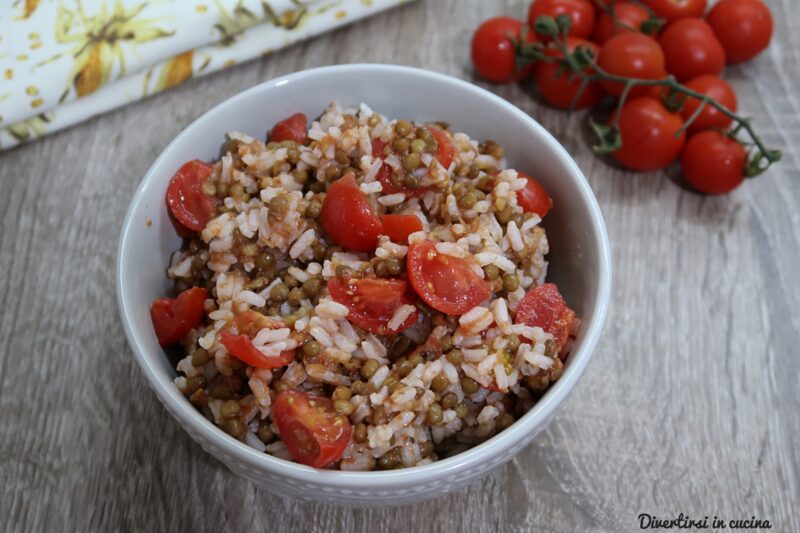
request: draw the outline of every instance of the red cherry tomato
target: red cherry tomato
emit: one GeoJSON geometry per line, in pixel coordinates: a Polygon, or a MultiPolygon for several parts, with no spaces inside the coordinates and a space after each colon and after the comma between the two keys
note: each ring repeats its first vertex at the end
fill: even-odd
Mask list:
{"type": "Polygon", "coordinates": [[[339,460],[350,442],[352,427],[347,417],[336,412],[330,399],[314,396],[302,391],[287,390],[278,393],[273,408],[273,418],[279,429],[281,439],[294,460],[300,463],[317,468],[323,468],[339,460]]]}
{"type": "Polygon", "coordinates": [[[527,184],[525,188],[517,191],[517,202],[523,208],[524,212],[532,212],[537,214],[542,219],[552,207],[553,203],[546,191],[539,183],[530,176],[522,172],[518,172],[519,177],[527,179],[527,184]]]}
{"type": "MultiPolygon", "coordinates": [[[[521,68],[517,65],[515,43],[521,42],[522,24],[519,20],[509,17],[496,17],[483,22],[474,33],[471,44],[471,58],[476,71],[483,78],[494,83],[506,83],[525,78],[530,72],[533,65],[529,64],[521,68]]],[[[530,44],[536,41],[535,33],[528,28],[525,34],[525,43],[530,44]]]]}
{"type": "MultiPolygon", "coordinates": [[[[622,145],[620,149],[611,154],[624,167],[639,171],[650,171],[664,168],[677,159],[685,143],[686,135],[683,131],[679,137],[675,135],[684,123],[679,115],[668,111],[659,100],[651,97],[640,97],[626,102],[621,110],[619,123],[622,145]]],[[[612,115],[610,123],[615,119],[612,115]]]]}
{"type": "Polygon", "coordinates": [[[554,18],[560,15],[568,15],[571,20],[571,25],[569,36],[580,38],[588,39],[590,36],[594,27],[595,19],[595,8],[591,0],[534,0],[529,8],[528,21],[531,28],[535,27],[536,20],[542,16],[550,16],[554,18]]]}
{"type": "Polygon", "coordinates": [[[675,76],[677,80],[682,82],[701,75],[720,75],[725,65],[725,51],[709,25],[704,20],[695,18],[682,18],[670,24],[663,32],[660,37],[659,42],[664,53],[667,71],[675,76]]]}
{"type": "Polygon", "coordinates": [[[563,350],[572,330],[576,315],[566,304],[556,285],[549,282],[529,290],[517,307],[515,322],[542,328],[546,332],[553,335],[559,354],[563,350]]]}
{"type": "MultiPolygon", "coordinates": [[[[621,76],[651,80],[666,78],[665,58],[662,49],[655,40],[641,33],[622,33],[611,38],[601,47],[597,62],[599,67],[609,73],[621,76]]],[[[621,95],[625,85],[621,83],[603,81],[603,86],[607,91],[616,96],[621,95]]],[[[633,89],[628,94],[632,97],[647,94],[647,87],[640,86],[633,89]]]]}
{"type": "Polygon", "coordinates": [[[707,0],[643,0],[644,4],[651,8],[657,16],[664,19],[668,22],[672,22],[681,18],[694,17],[703,17],[707,4],[707,0]]]}
{"type": "Polygon", "coordinates": [[[274,126],[269,135],[269,141],[273,142],[292,141],[305,145],[308,141],[307,129],[308,131],[307,120],[305,115],[301,113],[296,113],[285,119],[279,122],[274,126]]]}
{"type": "Polygon", "coordinates": [[[354,278],[346,279],[338,276],[330,279],[328,285],[329,293],[334,300],[348,307],[348,320],[369,331],[381,335],[393,335],[403,331],[416,323],[418,316],[418,311],[414,311],[400,326],[397,330],[393,330],[388,327],[388,323],[399,307],[406,304],[413,305],[415,301],[415,297],[406,280],[395,278],[354,278]]]}
{"type": "Polygon", "coordinates": [[[226,348],[230,354],[249,366],[258,368],[271,369],[279,368],[287,365],[293,361],[295,353],[295,349],[286,350],[277,355],[267,355],[260,350],[252,343],[252,339],[263,329],[278,329],[287,327],[282,321],[271,318],[249,309],[247,312],[237,315],[234,321],[232,329],[222,329],[220,336],[220,341],[226,348]]]}
{"type": "Polygon", "coordinates": [[[338,245],[348,250],[361,252],[374,251],[378,238],[383,232],[382,224],[373,212],[356,182],[352,171],[329,186],[321,211],[320,218],[323,228],[331,239],[338,245]]]}
{"type": "Polygon", "coordinates": [[[436,126],[427,126],[431,132],[438,145],[436,157],[437,161],[446,169],[449,168],[453,160],[455,153],[455,149],[452,142],[450,133],[436,126]]]}
{"type": "Polygon", "coordinates": [[[202,186],[212,173],[212,167],[204,162],[197,160],[186,162],[172,178],[167,190],[167,202],[171,213],[178,222],[186,228],[193,231],[201,231],[205,226],[216,214],[216,207],[219,201],[215,196],[203,194],[202,186]]]}
{"type": "Polygon", "coordinates": [[[408,237],[412,233],[423,230],[423,225],[419,218],[413,215],[406,215],[388,214],[381,217],[385,234],[394,242],[403,244],[407,243],[408,237]]]}
{"type": "MultiPolygon", "coordinates": [[[[570,72],[558,63],[539,62],[536,69],[536,84],[540,94],[547,103],[554,107],[561,109],[569,109],[582,84],[580,79],[571,79],[570,72]]],[[[597,103],[604,95],[604,91],[599,82],[592,82],[584,90],[580,97],[575,103],[574,108],[581,109],[590,107],[597,103]]],[[[592,42],[577,38],[570,37],[566,40],[568,48],[571,53],[578,47],[586,49],[596,58],[599,52],[599,47],[592,42]]],[[[554,49],[548,49],[547,54],[553,57],[563,58],[563,53],[554,49]]],[[[592,72],[587,67],[586,72],[592,72]]]]}
{"type": "MultiPolygon", "coordinates": [[[[693,90],[711,97],[731,111],[737,112],[737,97],[732,87],[724,80],[716,76],[703,75],[686,82],[685,86],[693,90]]],[[[733,121],[711,105],[706,105],[688,129],[690,135],[705,129],[714,128],[726,129],[733,121]]],[[[686,99],[681,112],[684,121],[688,120],[695,112],[701,103],[699,99],[691,97],[686,99]]]]}
{"type": "Polygon", "coordinates": [[[703,193],[712,195],[728,193],[741,185],[744,180],[744,169],[747,157],[744,147],[738,142],[715,130],[706,130],[691,137],[684,150],[681,159],[681,164],[684,175],[688,183],[697,190],[703,193]]]}
{"type": "Polygon", "coordinates": [[[760,0],[721,0],[712,8],[707,17],[708,22],[725,50],[728,63],[732,64],[747,61],[758,55],[769,46],[773,31],[773,22],[770,10],[766,3],[760,0]]]}
{"type": "Polygon", "coordinates": [[[599,17],[593,33],[593,41],[599,45],[602,45],[612,37],[621,33],[635,32],[640,31],[642,23],[650,19],[650,15],[647,10],[640,5],[626,2],[622,3],[618,2],[615,6],[615,14],[617,21],[616,25],[614,20],[608,12],[603,12],[599,17]]]}
{"type": "Polygon", "coordinates": [[[419,296],[429,305],[440,312],[450,315],[462,315],[485,300],[492,294],[491,285],[473,270],[467,260],[439,253],[435,248],[436,243],[431,240],[409,246],[407,258],[407,268],[411,285],[419,296]]]}
{"type": "Polygon", "coordinates": [[[163,298],[154,301],[151,307],[151,318],[159,344],[164,347],[173,345],[181,340],[195,327],[199,324],[204,315],[204,302],[207,297],[207,291],[203,288],[193,287],[182,292],[175,298],[163,298]]]}

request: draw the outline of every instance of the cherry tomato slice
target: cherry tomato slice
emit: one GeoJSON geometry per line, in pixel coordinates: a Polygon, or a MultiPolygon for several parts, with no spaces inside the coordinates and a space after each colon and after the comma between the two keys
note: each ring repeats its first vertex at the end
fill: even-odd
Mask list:
{"type": "Polygon", "coordinates": [[[423,230],[423,225],[419,218],[413,215],[408,215],[389,214],[381,216],[385,234],[394,242],[403,244],[407,243],[408,237],[412,233],[423,230]]]}
{"type": "Polygon", "coordinates": [[[249,366],[259,368],[270,369],[279,368],[287,365],[293,361],[295,353],[294,349],[288,350],[276,355],[266,355],[253,344],[251,339],[256,336],[259,331],[266,328],[271,329],[279,329],[287,326],[281,321],[272,319],[252,310],[250,310],[237,316],[234,321],[233,327],[235,331],[223,329],[220,335],[220,341],[226,348],[230,354],[249,366]]]}
{"type": "Polygon", "coordinates": [[[177,298],[163,298],[154,301],[151,307],[151,318],[159,344],[165,347],[175,344],[181,340],[195,327],[200,323],[204,314],[204,302],[207,297],[207,291],[203,288],[194,287],[181,292],[177,298]]]}
{"type": "Polygon", "coordinates": [[[400,326],[397,330],[389,329],[388,324],[395,312],[401,305],[408,304],[413,305],[415,298],[406,280],[395,278],[352,278],[332,277],[328,283],[328,289],[331,296],[334,300],[348,307],[348,320],[369,331],[381,335],[392,335],[403,331],[416,323],[418,316],[418,311],[414,311],[400,326]]]}
{"type": "Polygon", "coordinates": [[[556,343],[559,354],[569,338],[575,318],[575,313],[567,306],[556,285],[548,283],[530,289],[517,307],[515,322],[542,328],[546,332],[552,334],[556,343]]]}
{"type": "Polygon", "coordinates": [[[273,405],[273,418],[279,429],[281,438],[293,459],[299,463],[318,468],[323,468],[339,460],[350,441],[352,430],[349,420],[344,416],[335,412],[332,401],[326,398],[314,396],[300,391],[287,390],[278,394],[273,405]]]}
{"type": "Polygon", "coordinates": [[[359,188],[355,180],[355,175],[351,172],[329,186],[321,211],[320,218],[324,230],[336,244],[350,251],[366,252],[374,250],[377,244],[378,238],[383,232],[382,224],[370,207],[364,195],[359,188]]]}
{"type": "Polygon", "coordinates": [[[450,315],[460,315],[465,313],[487,299],[492,293],[491,285],[473,270],[466,259],[445,255],[438,252],[433,241],[410,245],[407,257],[407,268],[411,285],[419,296],[429,305],[440,312],[450,315]]]}
{"type": "Polygon", "coordinates": [[[553,201],[548,195],[545,189],[535,180],[530,176],[522,172],[518,172],[519,177],[527,179],[527,184],[525,188],[517,191],[517,198],[518,204],[522,207],[525,212],[532,212],[537,214],[542,219],[552,207],[553,201]]]}
{"type": "Polygon", "coordinates": [[[279,122],[274,126],[269,135],[269,141],[273,142],[294,141],[300,144],[306,144],[308,141],[307,128],[307,119],[305,115],[301,113],[296,113],[285,119],[279,122]]]}
{"type": "Polygon", "coordinates": [[[205,226],[216,214],[216,207],[219,201],[215,196],[203,194],[202,185],[212,173],[212,166],[198,160],[194,160],[186,163],[180,168],[172,178],[167,190],[167,202],[171,213],[178,222],[186,228],[193,231],[201,231],[205,226]]]}
{"type": "Polygon", "coordinates": [[[445,169],[449,168],[453,160],[455,153],[455,149],[452,143],[450,134],[441,128],[433,126],[427,126],[438,143],[438,147],[436,157],[438,161],[445,169]]]}

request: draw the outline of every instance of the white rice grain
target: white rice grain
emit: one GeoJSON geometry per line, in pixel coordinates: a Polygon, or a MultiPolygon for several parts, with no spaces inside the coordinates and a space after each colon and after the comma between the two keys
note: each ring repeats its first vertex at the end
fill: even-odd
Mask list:
{"type": "Polygon", "coordinates": [[[416,307],[412,305],[408,304],[404,304],[399,307],[394,313],[392,317],[387,324],[388,328],[394,331],[397,331],[416,309],[416,307]]]}

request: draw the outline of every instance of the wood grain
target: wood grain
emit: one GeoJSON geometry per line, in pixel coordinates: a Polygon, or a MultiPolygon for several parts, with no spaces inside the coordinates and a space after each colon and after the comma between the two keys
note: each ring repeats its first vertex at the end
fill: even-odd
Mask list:
{"type": "Polygon", "coordinates": [[[754,117],[769,144],[783,148],[786,160],[766,176],[723,198],[704,198],[680,187],[677,172],[636,174],[621,171],[590,153],[583,115],[568,116],[540,105],[527,86],[488,87],[533,115],[560,139],[585,171],[604,211],[612,243],[615,273],[612,310],[606,333],[585,376],[558,419],[531,446],[500,471],[461,492],[408,509],[356,510],[295,502],[270,495],[233,476],[184,434],[148,390],[127,346],[116,311],[113,264],[121,220],[138,181],[161,150],[189,122],[216,103],[263,80],[308,67],[347,62],[392,62],[419,66],[473,80],[468,55],[470,33],[480,20],[499,13],[523,15],[523,1],[422,0],[359,24],[135,104],[47,138],[0,155],[0,431],[0,531],[226,530],[303,531],[635,531],[639,514],[769,518],[776,531],[798,531],[800,412],[800,270],[800,95],[800,12],[794,0],[767,0],[775,14],[776,37],[772,48],[755,62],[728,70],[744,113],[754,117]]]}

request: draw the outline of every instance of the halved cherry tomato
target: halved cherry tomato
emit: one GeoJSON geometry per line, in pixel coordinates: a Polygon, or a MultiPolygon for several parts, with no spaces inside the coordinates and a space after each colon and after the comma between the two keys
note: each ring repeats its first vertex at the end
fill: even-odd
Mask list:
{"type": "MultiPolygon", "coordinates": [[[[703,75],[685,82],[685,86],[702,94],[710,96],[733,112],[737,112],[737,97],[732,87],[723,79],[715,76],[703,75]]],[[[727,128],[732,123],[732,119],[724,115],[717,109],[710,105],[706,105],[688,129],[689,135],[710,128],[727,128]]],[[[686,122],[697,110],[701,102],[696,98],[688,97],[681,110],[681,115],[686,122]]]]}
{"type": "Polygon", "coordinates": [[[233,330],[223,329],[220,335],[220,341],[226,348],[230,354],[249,366],[259,368],[270,369],[279,368],[287,365],[293,361],[295,353],[295,349],[286,350],[278,355],[266,355],[252,343],[252,339],[263,329],[278,329],[288,327],[281,321],[270,318],[252,310],[248,310],[247,312],[237,315],[233,324],[233,330]]]}
{"type": "Polygon", "coordinates": [[[317,468],[323,468],[339,460],[350,442],[352,431],[352,427],[347,417],[336,412],[330,399],[311,395],[300,391],[289,390],[278,393],[273,406],[273,418],[279,429],[281,439],[294,460],[300,463],[317,468]]]}
{"type": "MultiPolygon", "coordinates": [[[[471,44],[471,58],[476,71],[483,78],[494,83],[506,83],[525,78],[530,72],[533,65],[529,64],[522,68],[517,65],[516,49],[515,44],[522,41],[523,22],[511,17],[495,17],[484,22],[478,27],[473,36],[471,44]]],[[[536,40],[535,33],[528,28],[525,34],[525,44],[533,44],[536,40]]]]}
{"type": "Polygon", "coordinates": [[[749,60],[756,56],[768,47],[773,33],[773,19],[767,3],[761,0],[722,0],[715,4],[707,16],[707,20],[725,50],[728,63],[734,64],[749,60]]]}
{"type": "MultiPolygon", "coordinates": [[[[572,104],[576,110],[591,107],[599,101],[605,93],[601,84],[595,81],[588,84],[584,89],[579,99],[575,101],[576,96],[582,85],[581,79],[571,75],[570,71],[560,62],[543,62],[538,63],[536,70],[536,84],[540,94],[547,103],[554,107],[567,110],[572,104]]],[[[598,55],[599,47],[591,42],[583,39],[568,37],[567,42],[568,51],[573,52],[577,48],[586,49],[595,59],[598,55]]],[[[561,59],[563,55],[561,51],[550,48],[546,51],[547,55],[561,59]]],[[[588,74],[594,72],[588,66],[585,70],[588,74]]]]}
{"type": "Polygon", "coordinates": [[[517,202],[523,208],[524,212],[532,212],[537,214],[542,219],[552,207],[553,203],[546,191],[539,183],[530,176],[522,172],[518,172],[519,177],[527,179],[527,184],[525,188],[517,191],[517,202]]]}
{"type": "Polygon", "coordinates": [[[688,17],[702,17],[706,8],[707,0],[643,0],[644,4],[651,8],[658,17],[665,19],[669,22],[688,17]]]}
{"type": "Polygon", "coordinates": [[[460,315],[465,313],[487,299],[492,293],[491,285],[474,271],[469,264],[467,259],[459,258],[439,253],[436,249],[434,240],[410,245],[407,256],[407,268],[411,285],[419,296],[429,305],[440,312],[450,315],[460,315]]]}
{"type": "Polygon", "coordinates": [[[398,308],[405,304],[413,305],[415,298],[406,280],[395,278],[353,278],[347,279],[337,276],[330,279],[328,283],[328,289],[331,296],[334,300],[348,307],[348,320],[369,331],[381,335],[390,335],[398,333],[410,327],[417,321],[418,311],[414,311],[400,326],[397,330],[393,330],[388,327],[388,323],[398,308]]]}
{"type": "Polygon", "coordinates": [[[167,202],[171,213],[180,224],[193,231],[201,231],[205,226],[216,214],[216,207],[219,201],[215,196],[203,194],[202,188],[203,184],[212,173],[212,167],[204,162],[197,160],[186,162],[172,178],[167,190],[167,202]]]}
{"type": "Polygon", "coordinates": [[[681,158],[681,166],[687,182],[698,191],[707,194],[725,194],[739,187],[744,181],[744,169],[747,159],[745,148],[738,142],[715,130],[707,130],[692,136],[683,151],[681,158]]]}
{"type": "MultiPolygon", "coordinates": [[[[597,65],[606,72],[620,76],[651,80],[666,78],[665,57],[659,43],[645,34],[633,33],[622,33],[611,38],[601,47],[597,61],[597,65]]],[[[624,84],[618,82],[602,81],[603,87],[614,96],[620,96],[624,88],[624,84]]],[[[647,88],[642,86],[632,88],[628,94],[632,97],[647,94],[647,88]]]]}
{"type": "Polygon", "coordinates": [[[576,315],[566,304],[556,285],[551,283],[546,283],[529,290],[517,307],[515,322],[542,328],[546,332],[552,334],[556,343],[558,352],[562,351],[570,335],[576,315]]]}
{"type": "MultiPolygon", "coordinates": [[[[668,111],[660,101],[648,96],[628,100],[622,108],[619,119],[619,125],[622,147],[612,153],[613,158],[626,168],[638,171],[650,171],[662,169],[678,159],[686,140],[686,131],[675,137],[684,123],[679,114],[668,111]]],[[[614,123],[613,115],[608,123],[614,123]]]]}
{"type": "Polygon", "coordinates": [[[407,243],[408,237],[412,233],[423,230],[423,225],[419,218],[413,215],[408,215],[388,214],[381,217],[385,233],[393,242],[400,243],[407,243]]]}
{"type": "Polygon", "coordinates": [[[151,318],[158,341],[161,346],[170,346],[180,341],[195,327],[200,323],[204,314],[204,302],[207,297],[207,292],[204,288],[194,287],[181,292],[176,298],[163,298],[154,301],[151,307],[151,318]]]}
{"type": "Polygon", "coordinates": [[[455,155],[455,150],[451,140],[450,134],[444,130],[436,126],[426,126],[430,130],[438,145],[436,157],[437,161],[447,170],[450,166],[455,155]]]}
{"type": "Polygon", "coordinates": [[[306,144],[308,141],[308,132],[307,119],[305,115],[301,113],[296,113],[285,119],[279,122],[274,126],[269,135],[269,141],[274,142],[280,142],[288,140],[296,142],[300,144],[306,144]]]}
{"type": "Polygon", "coordinates": [[[320,219],[324,230],[336,244],[348,250],[363,252],[372,251],[376,248],[378,238],[383,232],[382,224],[370,207],[364,195],[359,188],[355,180],[355,175],[351,172],[330,185],[321,210],[320,219]]]}
{"type": "Polygon", "coordinates": [[[571,25],[569,35],[573,37],[589,39],[594,27],[595,19],[595,9],[592,0],[534,0],[529,8],[528,21],[531,28],[535,27],[536,20],[541,16],[549,16],[554,18],[560,15],[568,15],[571,21],[571,25]]]}
{"type": "Polygon", "coordinates": [[[664,53],[667,71],[675,76],[678,81],[682,82],[701,75],[720,75],[725,65],[726,58],[724,49],[706,21],[696,18],[683,18],[669,24],[658,39],[664,53]]]}

